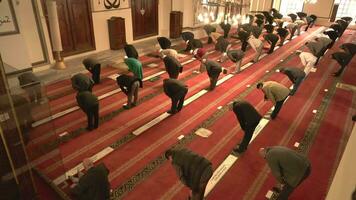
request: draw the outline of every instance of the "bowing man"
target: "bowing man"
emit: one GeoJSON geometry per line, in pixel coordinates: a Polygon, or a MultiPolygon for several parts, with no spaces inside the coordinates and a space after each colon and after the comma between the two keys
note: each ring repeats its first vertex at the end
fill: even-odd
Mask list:
{"type": "Polygon", "coordinates": [[[285,67],[280,69],[280,72],[288,76],[289,80],[293,83],[293,88],[290,93],[290,95],[294,95],[297,90],[304,79],[306,75],[306,73],[302,70],[298,68],[292,67],[285,67]]]}
{"type": "Polygon", "coordinates": [[[286,100],[289,95],[290,91],[287,87],[281,84],[274,81],[269,81],[265,82],[261,82],[257,84],[257,89],[260,89],[264,94],[264,99],[267,100],[271,100],[274,105],[274,109],[271,115],[271,119],[275,119],[283,105],[284,101],[286,100]]]}
{"type": "Polygon", "coordinates": [[[134,58],[125,58],[124,61],[125,63],[128,67],[129,71],[133,73],[135,77],[136,77],[142,81],[143,79],[142,65],[141,62],[134,58]]]}
{"type": "Polygon", "coordinates": [[[138,97],[138,92],[140,85],[142,88],[142,81],[136,77],[132,75],[128,74],[124,74],[117,77],[117,83],[120,88],[127,96],[128,100],[127,99],[127,104],[122,107],[125,109],[129,109],[137,105],[138,97]]]}
{"type": "Polygon", "coordinates": [[[182,82],[176,79],[164,79],[163,82],[164,93],[170,98],[172,103],[171,108],[167,113],[172,114],[174,114],[178,112],[182,109],[184,102],[185,97],[188,91],[188,87],[182,82]]]}
{"type": "Polygon", "coordinates": [[[279,37],[275,34],[271,33],[267,33],[269,34],[264,35],[264,39],[270,44],[270,50],[269,48],[268,54],[269,54],[273,53],[275,46],[277,43],[279,39],[279,37]]]}
{"type": "Polygon", "coordinates": [[[209,90],[211,91],[215,89],[218,79],[219,76],[222,71],[222,69],[221,65],[217,62],[205,59],[203,59],[203,64],[205,67],[210,80],[210,85],[209,90]]]}
{"type": "Polygon", "coordinates": [[[229,50],[227,53],[228,58],[233,62],[234,62],[236,66],[234,74],[235,73],[239,73],[240,71],[241,66],[242,64],[242,60],[245,54],[242,50],[229,50]]]}
{"type": "Polygon", "coordinates": [[[336,52],[332,54],[332,59],[336,60],[339,64],[340,65],[340,69],[332,75],[336,76],[340,76],[346,66],[348,65],[352,58],[352,55],[348,53],[344,52],[340,51],[342,52],[336,52]]]}
{"type": "Polygon", "coordinates": [[[244,136],[241,143],[236,147],[233,149],[233,153],[236,154],[240,154],[246,151],[247,148],[250,142],[253,135],[254,131],[262,117],[258,112],[251,104],[246,101],[242,100],[238,101],[234,101],[232,105],[232,109],[240,124],[241,129],[244,131],[244,136]]]}
{"type": "Polygon", "coordinates": [[[169,74],[169,78],[173,79],[177,79],[180,73],[182,72],[183,68],[180,62],[174,57],[168,55],[163,58],[163,61],[165,65],[165,68],[168,74],[169,74]]]}
{"type": "Polygon", "coordinates": [[[79,73],[75,75],[71,78],[71,81],[73,89],[79,92],[86,91],[92,92],[92,88],[94,84],[94,81],[89,77],[84,74],[80,73],[79,73]]]}
{"type": "Polygon", "coordinates": [[[98,128],[99,120],[99,103],[98,99],[95,95],[88,91],[81,91],[83,92],[78,92],[76,98],[78,105],[87,116],[88,126],[87,125],[87,130],[91,131],[92,130],[98,128]]]}
{"type": "Polygon", "coordinates": [[[138,53],[136,49],[133,45],[127,44],[124,46],[124,50],[125,52],[127,57],[132,58],[138,59],[138,53]]]}
{"type": "Polygon", "coordinates": [[[100,82],[101,65],[97,60],[90,58],[88,58],[83,60],[83,64],[88,71],[92,74],[92,78],[95,83],[95,84],[99,84],[100,82]]]}

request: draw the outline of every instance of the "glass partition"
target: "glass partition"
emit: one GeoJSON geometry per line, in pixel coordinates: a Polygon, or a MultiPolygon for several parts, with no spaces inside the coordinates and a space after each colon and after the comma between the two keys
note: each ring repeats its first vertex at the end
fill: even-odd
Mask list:
{"type": "Polygon", "coordinates": [[[50,119],[52,114],[47,96],[43,84],[40,80],[35,81],[30,73],[25,77],[17,76],[10,78],[6,77],[4,67],[0,57],[1,78],[0,111],[1,133],[1,157],[1,190],[12,191],[7,193],[11,199],[35,199],[37,194],[33,176],[39,176],[51,181],[65,173],[64,169],[58,141],[58,136],[54,124],[50,119]],[[22,197],[26,194],[26,198],[22,197]]]}

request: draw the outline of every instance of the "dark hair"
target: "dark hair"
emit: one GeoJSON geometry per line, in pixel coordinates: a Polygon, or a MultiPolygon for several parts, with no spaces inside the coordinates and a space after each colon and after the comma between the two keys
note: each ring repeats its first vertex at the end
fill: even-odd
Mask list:
{"type": "Polygon", "coordinates": [[[259,89],[263,87],[263,83],[261,82],[259,82],[256,87],[257,88],[259,89]]]}
{"type": "Polygon", "coordinates": [[[172,157],[173,151],[174,150],[170,149],[166,151],[165,154],[165,158],[168,160],[171,155],[172,157]]]}

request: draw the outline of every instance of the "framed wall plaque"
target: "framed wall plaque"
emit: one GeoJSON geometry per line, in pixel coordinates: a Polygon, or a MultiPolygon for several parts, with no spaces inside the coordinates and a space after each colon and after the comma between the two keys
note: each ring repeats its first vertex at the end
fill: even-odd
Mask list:
{"type": "Polygon", "coordinates": [[[0,36],[5,35],[15,34],[19,33],[19,30],[12,2],[11,0],[0,0],[0,36]]]}

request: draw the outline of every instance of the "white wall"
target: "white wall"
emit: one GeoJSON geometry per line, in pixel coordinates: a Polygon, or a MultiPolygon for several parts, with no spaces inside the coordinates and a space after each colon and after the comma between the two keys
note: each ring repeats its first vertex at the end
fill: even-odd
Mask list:
{"type": "Polygon", "coordinates": [[[353,130],[349,139],[346,147],[338,167],[327,195],[326,200],[346,199],[345,200],[351,199],[351,195],[355,189],[356,183],[355,163],[354,162],[356,151],[356,127],[354,123],[353,130]]]}
{"type": "Polygon", "coordinates": [[[273,0],[251,0],[250,10],[253,11],[269,11],[271,9],[272,1],[273,0]]]}
{"type": "Polygon", "coordinates": [[[31,67],[31,63],[39,62],[44,60],[41,44],[37,28],[34,14],[32,4],[30,0],[24,1],[13,1],[14,8],[19,28],[20,33],[11,35],[0,36],[0,52],[2,56],[4,62],[20,70],[31,67]]]}
{"type": "Polygon", "coordinates": [[[121,17],[125,18],[126,42],[130,43],[133,41],[133,37],[132,20],[131,10],[129,7],[128,9],[116,10],[101,12],[94,12],[92,13],[93,25],[94,35],[95,37],[96,51],[101,51],[105,50],[110,49],[109,38],[108,27],[107,20],[114,16],[117,17],[121,17]]]}
{"type": "MultiPolygon", "coordinates": [[[[0,37],[0,51],[5,62],[19,69],[22,69],[30,67],[32,63],[43,60],[43,56],[40,39],[38,35],[36,23],[32,5],[30,0],[20,1],[19,6],[14,3],[18,0],[13,0],[17,18],[19,22],[20,34],[0,37]]],[[[129,43],[135,43],[144,40],[154,38],[157,36],[134,41],[133,38],[132,17],[130,8],[124,9],[99,12],[92,12],[94,34],[96,47],[95,51],[80,54],[66,58],[66,60],[110,49],[107,20],[113,16],[125,18],[126,40],[129,43]]],[[[193,27],[194,25],[193,0],[173,0],[173,3],[169,0],[159,0],[159,28],[159,35],[165,36],[169,36],[169,15],[172,9],[183,11],[183,27],[193,27]]],[[[47,52],[49,56],[49,60],[52,64],[54,62],[52,54],[48,30],[45,18],[42,11],[40,0],[36,0],[40,11],[39,14],[47,47],[47,52]]],[[[50,65],[45,66],[36,70],[39,70],[49,69],[50,65]]]]}
{"type": "MultiPolygon", "coordinates": [[[[180,0],[172,0],[172,10],[175,11],[179,11],[183,12],[184,10],[184,1],[180,0]]],[[[194,0],[190,0],[192,1],[194,0]]]]}
{"type": "Polygon", "coordinates": [[[334,0],[319,0],[314,4],[304,4],[303,11],[309,15],[309,14],[313,14],[317,16],[318,17],[317,20],[316,24],[321,25],[328,26],[332,23],[330,22],[329,22],[331,15],[331,14],[333,7],[334,0]]]}
{"type": "Polygon", "coordinates": [[[193,27],[194,25],[194,15],[193,4],[193,0],[181,0],[181,1],[183,4],[183,27],[193,27]]]}

